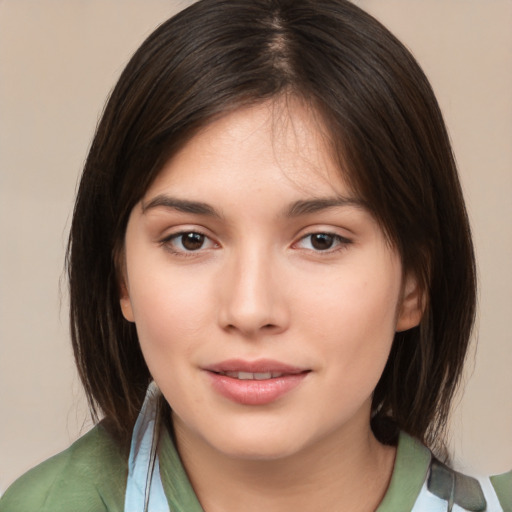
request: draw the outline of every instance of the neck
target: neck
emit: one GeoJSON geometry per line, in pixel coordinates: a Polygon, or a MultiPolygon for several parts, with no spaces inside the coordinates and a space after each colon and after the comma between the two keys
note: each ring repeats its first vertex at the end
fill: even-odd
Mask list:
{"type": "Polygon", "coordinates": [[[393,468],[396,449],[380,444],[373,435],[370,428],[342,434],[338,432],[328,435],[313,447],[308,447],[290,456],[269,460],[259,460],[231,457],[219,452],[199,438],[182,429],[175,423],[176,438],[179,452],[192,484],[205,512],[232,512],[240,510],[242,504],[245,512],[287,512],[299,510],[303,512],[316,512],[320,510],[350,510],[356,512],[370,512],[377,508],[387,489],[393,468]]]}

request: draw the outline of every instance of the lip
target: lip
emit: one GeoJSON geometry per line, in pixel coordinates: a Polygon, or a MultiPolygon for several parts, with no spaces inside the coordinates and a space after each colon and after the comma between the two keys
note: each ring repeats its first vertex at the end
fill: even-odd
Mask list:
{"type": "Polygon", "coordinates": [[[294,374],[298,374],[308,370],[307,368],[303,368],[283,363],[275,360],[267,359],[261,359],[250,361],[239,359],[230,359],[204,367],[205,370],[217,373],[229,372],[240,371],[238,372],[261,373],[273,372],[293,375],[294,374]]]}
{"type": "Polygon", "coordinates": [[[203,368],[207,375],[214,391],[234,402],[244,405],[265,405],[276,401],[300,385],[310,372],[310,369],[303,368],[268,359],[263,359],[252,361],[233,359],[213,364],[203,368]],[[263,374],[268,373],[281,375],[272,378],[266,378],[255,380],[242,380],[224,374],[238,372],[263,374]]]}

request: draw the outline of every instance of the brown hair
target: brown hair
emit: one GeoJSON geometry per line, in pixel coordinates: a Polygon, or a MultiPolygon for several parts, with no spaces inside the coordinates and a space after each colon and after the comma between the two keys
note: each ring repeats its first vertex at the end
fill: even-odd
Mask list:
{"type": "Polygon", "coordinates": [[[78,192],[69,241],[67,260],[71,295],[71,334],[77,365],[95,418],[101,411],[115,431],[125,440],[129,435],[151,376],[139,348],[135,326],[125,321],[120,311],[116,255],[122,247],[128,215],[169,157],[212,118],[235,108],[287,94],[307,102],[321,115],[343,168],[348,170],[348,182],[366,203],[401,256],[404,271],[415,274],[425,295],[425,313],[418,327],[396,334],[389,360],[374,394],[372,426],[380,440],[389,440],[386,424],[404,430],[435,448],[443,433],[453,394],[459,381],[475,313],[475,266],[470,231],[453,155],[440,110],[426,76],[406,48],[376,20],[346,0],[200,0],[160,26],[148,38],[129,61],[107,103],[88,156],[78,192]]]}

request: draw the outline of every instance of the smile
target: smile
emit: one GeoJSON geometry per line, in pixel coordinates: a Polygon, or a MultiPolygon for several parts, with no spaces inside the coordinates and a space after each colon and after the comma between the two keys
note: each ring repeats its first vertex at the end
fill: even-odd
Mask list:
{"type": "Polygon", "coordinates": [[[240,380],[264,380],[277,378],[281,377],[286,374],[279,372],[264,372],[256,373],[240,371],[239,372],[233,371],[227,372],[220,372],[219,375],[224,375],[228,377],[240,380]]]}
{"type": "Polygon", "coordinates": [[[205,368],[209,383],[214,392],[231,401],[243,405],[260,406],[270,404],[283,398],[294,390],[305,381],[311,370],[298,367],[271,360],[260,360],[251,362],[242,360],[228,360],[205,368]]]}

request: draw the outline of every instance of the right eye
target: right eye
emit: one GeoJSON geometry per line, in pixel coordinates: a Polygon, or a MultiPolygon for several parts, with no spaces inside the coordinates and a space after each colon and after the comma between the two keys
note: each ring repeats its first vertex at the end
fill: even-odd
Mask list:
{"type": "Polygon", "coordinates": [[[183,254],[191,253],[206,249],[214,248],[217,245],[213,241],[204,234],[194,231],[188,231],[186,232],[180,232],[172,235],[163,240],[163,245],[168,248],[174,253],[183,254]]]}

